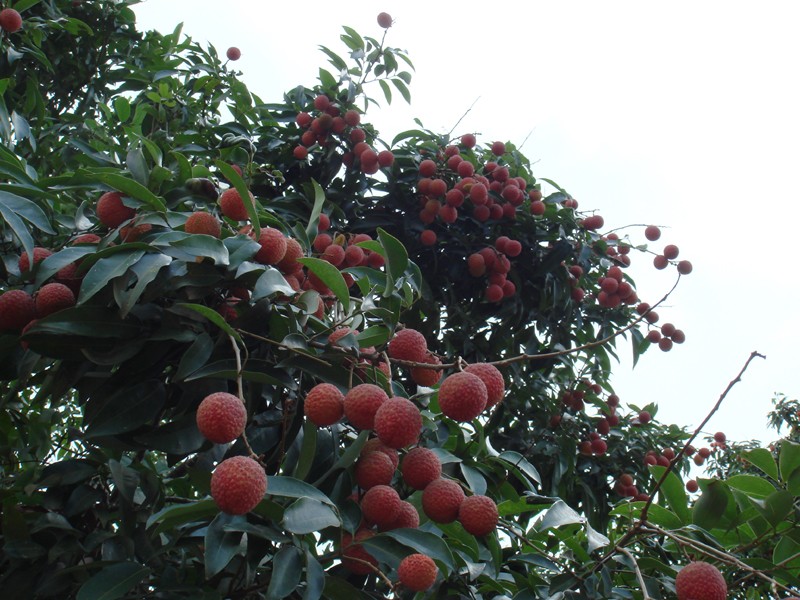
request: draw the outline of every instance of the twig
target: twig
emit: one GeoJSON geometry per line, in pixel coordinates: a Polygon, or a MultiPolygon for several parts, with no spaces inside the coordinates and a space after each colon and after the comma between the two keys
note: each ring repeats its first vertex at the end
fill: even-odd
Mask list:
{"type": "Polygon", "coordinates": [[[633,556],[626,548],[622,547],[615,548],[621,553],[625,555],[633,564],[634,570],[638,581],[642,591],[643,596],[643,600],[652,600],[652,599],[648,592],[640,569],[637,562],[633,556]]]}
{"type": "Polygon", "coordinates": [[[447,134],[448,138],[458,126],[461,122],[471,111],[480,99],[482,97],[478,96],[473,102],[470,106],[462,115],[447,134]]]}
{"type": "Polygon", "coordinates": [[[310,354],[308,354],[297,349],[271,339],[249,332],[245,330],[237,329],[237,332],[243,335],[274,345],[278,347],[297,354],[309,359],[320,363],[328,367],[332,366],[330,363],[320,358],[310,354]]]}
{"type": "MultiPolygon", "coordinates": [[[[233,348],[236,362],[237,376],[236,375],[238,397],[246,408],[247,404],[244,398],[243,384],[242,375],[243,369],[240,352],[235,338],[229,335],[230,340],[233,348]]],[[[247,449],[249,454],[264,467],[266,466],[257,454],[255,453],[250,444],[245,431],[243,431],[241,436],[244,444],[247,449]]]]}

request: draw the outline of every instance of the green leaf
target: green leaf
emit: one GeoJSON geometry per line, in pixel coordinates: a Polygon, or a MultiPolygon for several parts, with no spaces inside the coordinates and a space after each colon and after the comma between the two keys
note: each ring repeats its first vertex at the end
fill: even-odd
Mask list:
{"type": "Polygon", "coordinates": [[[268,484],[267,493],[273,496],[296,498],[307,498],[315,500],[331,506],[335,506],[333,502],[322,492],[313,486],[303,481],[298,480],[294,478],[282,476],[268,476],[268,484]]]}
{"type": "Polygon", "coordinates": [[[385,253],[387,280],[387,289],[384,295],[388,295],[394,287],[394,282],[403,275],[408,266],[408,255],[406,250],[402,243],[382,229],[378,227],[378,240],[383,248],[385,253]]]}
{"type": "Polygon", "coordinates": [[[293,296],[297,293],[287,282],[283,275],[279,270],[272,267],[267,267],[257,280],[252,293],[252,300],[255,301],[278,294],[293,296]]]}
{"type": "Polygon", "coordinates": [[[93,174],[96,179],[132,198],[139,200],[149,206],[154,210],[162,213],[166,211],[166,207],[161,199],[141,184],[124,176],[110,173],[93,174]]]}
{"type": "MultiPolygon", "coordinates": [[[[435,534],[418,529],[399,529],[383,533],[375,537],[389,537],[421,553],[425,554],[444,565],[447,569],[445,576],[449,575],[449,572],[455,570],[455,561],[450,548],[444,540],[435,534]]],[[[365,540],[366,545],[369,540],[365,540]]]]}
{"type": "Polygon", "coordinates": [[[708,530],[712,529],[719,523],[727,508],[728,503],[731,498],[730,493],[722,482],[717,480],[713,480],[706,483],[701,480],[702,494],[693,507],[693,523],[708,530]]]}
{"type": "Polygon", "coordinates": [[[312,179],[311,181],[314,193],[314,203],[306,230],[306,234],[309,239],[313,239],[317,232],[319,219],[325,200],[325,192],[316,180],[312,179]]]}
{"type": "Polygon", "coordinates": [[[320,67],[319,70],[319,79],[321,84],[324,89],[334,90],[337,86],[338,82],[334,76],[330,72],[325,69],[320,67]]]}
{"type": "Polygon", "coordinates": [[[316,532],[329,527],[341,526],[341,521],[331,506],[310,498],[300,498],[285,509],[282,524],[284,528],[292,533],[301,535],[316,532]]]}
{"type": "Polygon", "coordinates": [[[800,444],[794,443],[787,440],[782,440],[780,448],[780,456],[779,460],[781,479],[788,482],[790,475],[800,467],[800,444]]]}
{"type": "Polygon", "coordinates": [[[241,337],[238,332],[236,332],[218,312],[206,306],[190,303],[181,303],[175,305],[175,309],[187,309],[195,312],[203,316],[238,342],[242,343],[241,337]]]}
{"type": "Polygon", "coordinates": [[[35,203],[30,200],[6,191],[0,189],[0,206],[5,205],[19,216],[33,225],[43,232],[53,235],[56,233],[53,229],[47,216],[43,210],[35,203]]]}
{"type": "Polygon", "coordinates": [[[311,552],[305,551],[306,565],[306,588],[303,595],[303,600],[318,600],[322,595],[325,585],[325,571],[311,552]]]}
{"type": "MultiPolygon", "coordinates": [[[[672,470],[662,484],[660,489],[666,500],[669,507],[681,520],[685,524],[689,524],[691,517],[688,505],[688,499],[683,482],[679,478],[672,470]]],[[[656,465],[650,465],[649,469],[653,477],[656,482],[660,481],[667,467],[656,465]]]]}
{"type": "Polygon", "coordinates": [[[152,515],[148,518],[146,526],[148,529],[154,525],[158,525],[153,532],[154,536],[184,524],[203,521],[219,513],[219,509],[213,499],[207,499],[186,504],[175,505],[167,507],[152,515]]]}
{"type": "Polygon", "coordinates": [[[203,331],[195,340],[189,348],[183,355],[174,376],[175,381],[182,381],[187,377],[205,365],[212,354],[214,346],[214,342],[211,337],[203,331]]]}
{"type": "Polygon", "coordinates": [[[205,572],[207,578],[211,578],[225,568],[234,556],[245,553],[246,545],[242,543],[244,536],[240,531],[225,530],[227,526],[236,520],[243,520],[242,516],[234,516],[219,512],[207,529],[205,537],[205,572]]]}
{"type": "Polygon", "coordinates": [[[776,481],[779,481],[778,467],[771,452],[765,448],[758,448],[751,450],[742,453],[743,458],[749,462],[776,481]]]}
{"type": "Polygon", "coordinates": [[[347,285],[340,271],[333,265],[321,259],[310,257],[299,258],[298,262],[304,265],[316,275],[333,293],[342,305],[343,309],[346,314],[350,309],[350,297],[347,285]]]}
{"type": "Polygon", "coordinates": [[[729,487],[740,490],[752,498],[764,499],[775,491],[775,486],[762,478],[757,476],[744,474],[732,476],[725,481],[729,487]]]}
{"type": "Polygon", "coordinates": [[[580,523],[584,523],[584,518],[580,515],[562,500],[559,500],[545,512],[542,520],[537,529],[541,531],[551,528],[557,528],[564,525],[580,523]]]}
{"type": "MultiPolygon", "coordinates": [[[[648,521],[665,528],[670,529],[679,529],[684,526],[683,522],[671,511],[653,502],[648,509],[648,521]]],[[[615,507],[610,514],[626,516],[631,521],[637,520],[641,514],[641,510],[645,504],[642,500],[635,502],[625,502],[615,507]]]]}
{"type": "Polygon", "coordinates": [[[131,112],[131,108],[130,103],[126,97],[122,96],[117,96],[113,102],[115,112],[120,123],[124,123],[130,118],[131,112]]]}
{"type": "Polygon", "coordinates": [[[222,173],[227,180],[232,183],[242,199],[252,226],[252,232],[254,239],[259,239],[261,231],[257,208],[251,197],[248,187],[235,169],[229,164],[222,160],[215,160],[215,165],[222,173]]]}
{"type": "Polygon", "coordinates": [[[794,497],[790,492],[783,490],[777,490],[767,497],[762,505],[754,503],[756,510],[758,510],[762,517],[768,521],[773,528],[776,528],[787,516],[793,507],[794,497]]]}
{"type": "Polygon", "coordinates": [[[301,449],[293,474],[296,479],[304,480],[312,468],[316,451],[318,430],[314,424],[307,420],[303,425],[303,433],[301,449]]]}
{"type": "Polygon", "coordinates": [[[411,98],[409,90],[404,81],[400,78],[392,78],[391,81],[401,94],[407,103],[411,104],[411,98]]]}
{"type": "Polygon", "coordinates": [[[285,546],[279,550],[273,559],[272,570],[269,585],[267,592],[267,600],[280,600],[290,594],[296,589],[300,582],[302,574],[302,554],[300,550],[293,546],[285,546]]]}
{"type": "Polygon", "coordinates": [[[104,568],[93,576],[82,585],[77,595],[77,600],[114,600],[126,595],[150,574],[150,569],[137,563],[129,562],[121,562],[104,568]]]}
{"type": "Polygon", "coordinates": [[[148,284],[154,280],[163,267],[167,266],[172,262],[172,258],[163,254],[157,253],[149,253],[144,255],[141,259],[130,267],[131,272],[136,276],[136,283],[132,288],[122,291],[118,295],[115,285],[115,298],[120,308],[120,316],[124,318],[128,314],[145,290],[148,284]]]}
{"type": "Polygon", "coordinates": [[[84,278],[82,283],[78,300],[78,304],[82,304],[99,292],[111,280],[124,274],[130,267],[141,259],[146,253],[142,250],[122,250],[111,255],[100,259],[93,265],[84,278]]]}
{"type": "Polygon", "coordinates": [[[0,200],[0,216],[6,222],[22,245],[24,250],[29,256],[33,256],[34,241],[31,234],[21,218],[7,205],[0,200]]]}
{"type": "Polygon", "coordinates": [[[357,339],[360,347],[364,348],[372,346],[380,346],[387,342],[391,334],[391,330],[387,327],[383,325],[375,325],[365,329],[357,335],[357,339]]]}
{"type": "Polygon", "coordinates": [[[134,430],[144,424],[152,421],[159,413],[166,399],[166,395],[163,383],[151,380],[142,382],[133,386],[120,389],[102,399],[97,410],[91,414],[86,414],[84,418],[87,428],[85,436],[89,438],[112,435],[116,435],[134,430]]]}
{"type": "Polygon", "coordinates": [[[519,453],[515,451],[504,451],[498,455],[497,459],[499,459],[517,468],[525,474],[531,481],[538,483],[542,482],[541,477],[535,467],[519,453]]]}
{"type": "Polygon", "coordinates": [[[229,263],[229,256],[228,251],[223,241],[210,235],[200,234],[186,234],[186,237],[176,240],[170,242],[169,246],[164,248],[165,253],[173,255],[177,258],[190,261],[191,262],[197,259],[210,258],[216,266],[227,266],[229,263]],[[178,249],[180,252],[171,252],[170,249],[178,249]]]}
{"type": "Polygon", "coordinates": [[[147,186],[150,178],[150,172],[142,150],[141,148],[132,148],[128,153],[126,159],[126,165],[129,171],[135,180],[143,186],[147,186]]]}

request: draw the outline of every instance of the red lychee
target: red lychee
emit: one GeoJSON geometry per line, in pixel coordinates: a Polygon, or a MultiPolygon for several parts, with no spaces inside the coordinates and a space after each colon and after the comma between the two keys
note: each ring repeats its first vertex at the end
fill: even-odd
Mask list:
{"type": "Polygon", "coordinates": [[[399,456],[397,450],[390,448],[384,444],[377,438],[371,438],[365,443],[360,452],[360,456],[364,456],[371,452],[377,451],[383,453],[389,457],[393,465],[393,469],[397,469],[399,462],[399,456]]]}
{"type": "Polygon", "coordinates": [[[60,283],[48,283],[40,288],[35,298],[36,312],[39,319],[61,310],[75,306],[76,302],[75,296],[71,289],[65,285],[60,283]]]}
{"type": "Polygon", "coordinates": [[[505,390],[503,375],[494,365],[487,363],[475,363],[467,366],[464,371],[475,375],[479,377],[486,387],[487,391],[487,401],[486,408],[490,408],[502,401],[505,390]]]}
{"type": "Polygon", "coordinates": [[[470,421],[479,415],[487,405],[488,396],[487,389],[482,380],[475,374],[464,371],[450,375],[444,379],[440,386],[438,395],[439,405],[443,414],[457,421],[470,421]]]}
{"type": "Polygon", "coordinates": [[[98,218],[102,224],[109,228],[115,228],[135,216],[135,209],[125,206],[122,202],[123,193],[117,192],[107,192],[100,197],[96,209],[96,213],[98,218]]]}
{"type": "Polygon", "coordinates": [[[344,395],[334,385],[326,383],[320,383],[311,388],[306,396],[304,403],[304,413],[307,418],[318,427],[325,427],[333,424],[339,421],[342,417],[344,413],[344,395]]]}
{"type": "Polygon", "coordinates": [[[645,228],[645,236],[647,240],[651,241],[655,241],[659,239],[661,235],[660,229],[657,226],[651,225],[645,228]]]}
{"type": "MultiPolygon", "coordinates": [[[[223,215],[235,221],[243,221],[248,219],[248,214],[243,200],[238,192],[235,188],[229,188],[221,194],[218,201],[223,215]]],[[[250,197],[250,201],[255,203],[255,199],[252,193],[248,192],[250,197]]]]}
{"type": "Polygon", "coordinates": [[[426,356],[427,350],[427,343],[424,336],[419,332],[413,329],[406,328],[396,332],[388,344],[387,350],[388,354],[391,358],[416,362],[423,362],[426,356]]]}
{"type": "MultiPolygon", "coordinates": [[[[38,247],[34,247],[33,252],[33,265],[36,265],[52,254],[52,253],[49,249],[38,247]]],[[[23,274],[30,270],[32,265],[27,252],[23,252],[18,261],[19,272],[23,274]]]]}
{"type": "Polygon", "coordinates": [[[441,462],[437,455],[431,450],[427,448],[417,447],[409,451],[405,456],[403,460],[401,471],[404,482],[410,487],[417,490],[424,490],[428,484],[440,478],[442,470],[441,462]]]}
{"type": "Polygon", "coordinates": [[[377,385],[364,383],[356,386],[349,390],[344,399],[344,412],[347,418],[356,429],[362,430],[374,428],[374,424],[375,414],[383,403],[388,400],[387,394],[377,385]]]}
{"type": "Polygon", "coordinates": [[[22,19],[20,13],[16,10],[11,8],[7,8],[0,11],[0,27],[9,34],[17,32],[22,26],[22,19]]]}
{"type": "MultiPolygon", "coordinates": [[[[419,367],[412,367],[410,374],[413,381],[418,385],[426,387],[434,387],[439,381],[441,379],[442,371],[438,369],[431,369],[419,367]]],[[[436,365],[441,364],[441,360],[436,356],[430,353],[428,353],[421,362],[428,364],[432,364],[436,365]]]]}
{"type": "Polygon", "coordinates": [[[241,50],[237,47],[229,47],[226,52],[227,58],[231,61],[238,61],[241,56],[241,50]]]}
{"type": "Polygon", "coordinates": [[[388,485],[377,485],[366,491],[361,501],[361,508],[363,517],[368,523],[384,527],[389,526],[397,517],[401,508],[401,500],[396,490],[388,485]]]}
{"type": "Polygon", "coordinates": [[[678,600],[727,600],[727,586],[725,580],[719,570],[708,562],[694,561],[683,567],[679,572],[675,580],[675,584],[678,600]]]}
{"type": "Polygon", "coordinates": [[[407,588],[415,592],[421,592],[429,589],[434,584],[438,574],[438,569],[434,561],[429,557],[423,554],[417,553],[408,556],[403,559],[398,566],[398,578],[400,583],[407,588]]]}
{"type": "Polygon", "coordinates": [[[192,234],[202,234],[209,235],[213,237],[219,238],[221,233],[221,225],[219,220],[211,213],[199,211],[189,216],[184,226],[184,232],[192,234]]]}
{"type": "Polygon", "coordinates": [[[257,506],[262,499],[267,489],[267,477],[263,468],[254,459],[247,456],[234,456],[223,461],[217,466],[211,477],[211,495],[220,510],[228,514],[235,515],[245,514],[257,506]]]}
{"type": "Polygon", "coordinates": [[[425,488],[422,495],[422,504],[425,514],[432,520],[438,523],[451,523],[457,519],[460,506],[465,498],[464,492],[457,482],[449,479],[439,478],[428,484],[425,488]]]}
{"type": "Polygon", "coordinates": [[[402,448],[417,443],[422,427],[422,418],[419,408],[408,399],[400,397],[393,397],[383,403],[375,413],[374,422],[375,433],[384,444],[391,448],[402,448]]]}
{"type": "Polygon", "coordinates": [[[364,575],[373,573],[378,564],[376,559],[366,551],[364,547],[357,542],[362,541],[375,535],[374,531],[364,528],[360,528],[356,533],[354,537],[345,532],[342,537],[342,564],[354,574],[364,575]]]}
{"type": "Polygon", "coordinates": [[[203,436],[214,443],[222,444],[231,442],[239,437],[244,431],[247,419],[247,413],[243,402],[235,395],[225,392],[216,392],[205,397],[198,407],[196,415],[197,426],[203,436]]]}
{"type": "Polygon", "coordinates": [[[258,242],[261,247],[254,257],[256,261],[262,264],[275,265],[279,263],[286,253],[287,243],[286,239],[282,232],[276,229],[269,227],[263,227],[261,231],[258,242]]]}
{"type": "Polygon", "coordinates": [[[362,489],[367,490],[379,485],[390,485],[395,471],[395,467],[390,458],[382,452],[373,451],[359,457],[355,464],[354,473],[356,482],[362,489]]]}
{"type": "Polygon", "coordinates": [[[402,528],[415,528],[419,527],[420,521],[419,514],[413,504],[406,501],[402,501],[400,510],[396,519],[391,523],[393,524],[381,529],[384,531],[402,528]]]}
{"type": "Polygon", "coordinates": [[[377,21],[380,27],[387,29],[392,26],[393,21],[391,15],[385,12],[380,12],[377,17],[377,21]]]}
{"type": "Polygon", "coordinates": [[[473,495],[464,499],[460,506],[459,511],[458,519],[466,531],[476,536],[483,536],[495,530],[499,517],[497,506],[493,499],[483,495],[473,495]]]}
{"type": "Polygon", "coordinates": [[[0,295],[0,331],[20,331],[35,318],[35,304],[34,300],[27,292],[18,289],[16,290],[10,290],[0,295]]]}

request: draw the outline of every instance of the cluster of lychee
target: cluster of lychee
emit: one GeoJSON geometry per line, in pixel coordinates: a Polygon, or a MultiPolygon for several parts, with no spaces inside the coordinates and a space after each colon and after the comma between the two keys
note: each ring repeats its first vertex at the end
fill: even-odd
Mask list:
{"type": "Polygon", "coordinates": [[[518,257],[522,250],[522,244],[517,240],[513,240],[506,236],[499,236],[495,241],[494,247],[488,246],[470,255],[467,261],[468,270],[473,277],[480,277],[487,276],[487,286],[485,292],[485,299],[489,302],[498,302],[504,298],[512,296],[516,293],[516,285],[511,281],[507,279],[507,275],[511,268],[510,258],[518,257]]]}
{"type": "MultiPolygon", "coordinates": [[[[675,261],[679,255],[679,247],[673,244],[667,244],[664,248],[661,254],[656,254],[654,258],[653,263],[656,269],[663,270],[669,265],[671,261],[675,261]]],[[[661,231],[657,226],[651,225],[646,227],[645,232],[645,237],[650,241],[656,241],[661,238],[661,231]]],[[[687,275],[692,272],[693,268],[692,263],[687,260],[681,260],[676,263],[676,268],[681,275],[687,275]]]]}
{"type": "MultiPolygon", "coordinates": [[[[595,431],[590,432],[587,439],[581,440],[578,445],[578,450],[581,455],[588,456],[596,455],[601,456],[607,453],[608,447],[607,442],[603,437],[609,434],[612,428],[620,424],[620,418],[617,412],[620,403],[618,395],[611,393],[605,400],[605,404],[602,408],[601,415],[595,423],[595,431]]],[[[568,409],[577,413],[585,409],[587,395],[598,396],[602,391],[602,387],[597,383],[582,378],[572,389],[566,390],[560,396],[562,404],[568,409]]],[[[553,429],[557,428],[562,422],[562,414],[555,414],[550,417],[549,425],[553,429]]]]}

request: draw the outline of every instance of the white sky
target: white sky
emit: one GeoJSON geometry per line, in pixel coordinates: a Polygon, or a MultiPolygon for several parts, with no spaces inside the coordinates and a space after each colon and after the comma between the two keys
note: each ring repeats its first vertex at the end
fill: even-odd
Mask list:
{"type": "MultiPolygon", "coordinates": [[[[800,157],[800,80],[798,76],[800,3],[723,1],[653,3],[636,1],[461,3],[408,0],[325,2],[314,0],[281,5],[255,0],[147,0],[136,9],[141,27],[170,32],[179,21],[196,41],[213,43],[221,53],[234,44],[243,52],[238,65],[249,88],[270,103],[298,84],[312,86],[325,58],[316,48],[320,43],[346,55],[338,37],[344,24],[377,39],[382,33],[374,17],[386,10],[396,19],[386,43],[407,50],[417,69],[411,84],[412,107],[397,98],[390,109],[367,115],[388,141],[397,132],[414,127],[413,116],[430,129],[448,132],[470,105],[480,99],[456,132],[478,131],[479,141],[510,140],[519,144],[532,132],[522,150],[535,163],[534,176],[555,179],[579,200],[581,209],[597,208],[610,229],[632,223],[670,226],[655,247],[674,242],[695,267],[659,314],[686,332],[688,342],[665,354],[653,347],[631,374],[627,365],[615,369],[615,384],[624,403],[659,402],[662,421],[697,426],[753,349],[767,355],[767,361],[756,361],[708,426],[708,433],[723,429],[731,439],[776,439],[765,427],[773,392],[799,397],[800,284],[796,273],[800,194],[794,179],[800,157]]],[[[635,255],[632,270],[641,298],[654,302],[672,285],[671,275],[653,270],[650,258],[635,255]]],[[[645,242],[641,229],[631,229],[634,242],[645,242]]]]}

